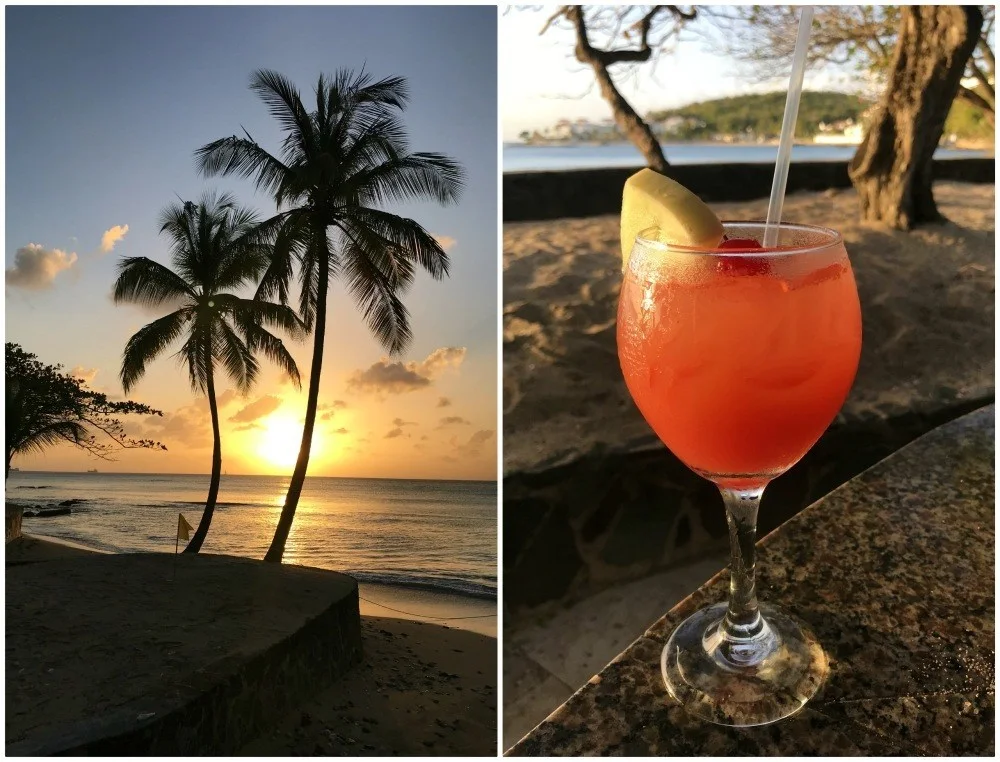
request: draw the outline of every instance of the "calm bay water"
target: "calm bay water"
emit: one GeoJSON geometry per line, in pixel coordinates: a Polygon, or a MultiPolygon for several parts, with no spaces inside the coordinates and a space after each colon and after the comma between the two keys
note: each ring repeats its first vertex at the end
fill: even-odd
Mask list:
{"type": "MultiPolygon", "coordinates": [[[[284,557],[287,562],[347,572],[361,581],[428,589],[486,598],[496,597],[497,535],[497,495],[496,482],[430,481],[309,477],[306,481],[284,557]]],[[[200,519],[209,482],[208,475],[90,474],[39,472],[12,472],[6,484],[6,502],[26,506],[52,506],[69,499],[83,500],[68,516],[24,519],[24,532],[63,538],[113,552],[174,551],[178,511],[196,528],[200,519]]],[[[250,476],[222,476],[218,505],[204,551],[262,558],[270,542],[286,492],[288,477],[250,476]]]]}
{"type": "MultiPolygon", "coordinates": [[[[579,169],[640,166],[644,164],[641,154],[631,143],[558,145],[529,145],[505,143],[503,147],[503,172],[579,169]]],[[[706,143],[663,143],[663,148],[668,161],[674,164],[733,163],[774,163],[777,153],[777,145],[737,145],[706,143]]],[[[792,161],[848,161],[856,151],[856,146],[822,145],[803,144],[793,146],[792,161]]],[[[934,156],[939,159],[987,157],[993,155],[986,151],[947,149],[938,149],[934,156]]]]}

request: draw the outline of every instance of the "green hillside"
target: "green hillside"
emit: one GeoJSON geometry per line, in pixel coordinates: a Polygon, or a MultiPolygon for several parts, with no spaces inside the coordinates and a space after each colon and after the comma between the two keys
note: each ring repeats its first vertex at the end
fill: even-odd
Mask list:
{"type": "MultiPolygon", "coordinates": [[[[775,138],[779,136],[786,97],[784,90],[770,93],[736,96],[695,103],[681,108],[656,111],[649,114],[650,121],[661,123],[671,117],[689,118],[689,122],[675,131],[674,136],[681,139],[709,138],[713,135],[750,135],[754,137],[775,138]]],[[[850,119],[858,122],[861,115],[871,104],[857,96],[836,92],[806,92],[802,94],[796,129],[796,137],[810,137],[818,133],[820,122],[833,123],[850,119]]]]}

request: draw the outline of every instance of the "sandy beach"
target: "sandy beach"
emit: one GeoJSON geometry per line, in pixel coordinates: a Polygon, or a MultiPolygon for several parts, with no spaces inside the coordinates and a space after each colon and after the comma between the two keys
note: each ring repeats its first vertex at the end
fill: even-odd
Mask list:
{"type": "Polygon", "coordinates": [[[497,640],[479,634],[420,622],[365,616],[362,620],[364,661],[327,690],[283,719],[273,732],[246,746],[241,753],[252,756],[423,756],[427,755],[492,756],[496,753],[497,723],[497,640]]]}
{"type": "MultiPolygon", "coordinates": [[[[629,452],[658,446],[658,442],[632,402],[621,378],[615,339],[617,299],[622,280],[618,216],[504,224],[504,293],[503,348],[504,474],[541,470],[574,461],[590,452],[629,452]]],[[[949,222],[904,233],[861,224],[854,190],[791,194],[786,200],[783,219],[835,227],[844,237],[856,275],[864,316],[863,354],[857,380],[841,416],[861,418],[913,411],[940,398],[973,399],[992,393],[994,364],[995,186],[944,182],[935,184],[936,201],[949,222]]],[[[710,204],[721,219],[734,220],[765,219],[767,199],[750,202],[710,204]]]]}
{"type": "MultiPolygon", "coordinates": [[[[429,594],[369,584],[362,589],[362,618],[363,662],[284,718],[276,718],[273,729],[247,745],[241,753],[254,756],[323,755],[495,755],[497,731],[497,640],[484,632],[495,632],[496,618],[483,615],[495,610],[495,604],[429,594]],[[387,613],[386,605],[425,616],[478,618],[459,620],[478,632],[421,621],[375,616],[372,612],[387,613]]],[[[5,564],[30,564],[85,558],[93,552],[81,546],[47,538],[25,536],[5,545],[5,564]]],[[[113,633],[88,633],[86,639],[112,640],[113,633]]]]}

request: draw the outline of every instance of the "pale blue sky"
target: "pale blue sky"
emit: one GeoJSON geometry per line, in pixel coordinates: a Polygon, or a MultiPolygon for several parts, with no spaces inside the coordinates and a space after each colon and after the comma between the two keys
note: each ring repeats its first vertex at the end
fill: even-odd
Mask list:
{"type": "MultiPolygon", "coordinates": [[[[247,129],[261,145],[277,151],[281,132],[262,102],[246,87],[252,70],[276,68],[299,86],[308,105],[319,72],[365,68],[377,77],[400,74],[409,80],[412,101],[404,116],[414,150],[447,152],[466,166],[467,188],[460,205],[413,204],[393,208],[451,242],[452,278],[440,283],[421,275],[406,299],[413,318],[414,343],[401,360],[419,362],[441,347],[466,347],[464,360],[420,394],[401,395],[354,426],[378,440],[397,416],[434,428],[438,396],[454,397],[453,411],[470,421],[465,439],[476,431],[494,431],[493,452],[479,454],[475,469],[460,470],[455,462],[465,455],[443,438],[438,463],[425,463],[428,475],[492,475],[495,467],[497,271],[496,9],[492,7],[158,7],[10,7],[6,8],[6,268],[13,267],[17,250],[33,243],[49,252],[58,248],[73,265],[57,274],[45,289],[6,284],[6,336],[49,362],[98,370],[95,385],[115,392],[121,351],[128,336],[153,317],[134,308],[113,308],[108,298],[118,257],[144,255],[166,262],[166,241],[158,236],[158,213],[178,196],[195,201],[206,188],[227,190],[265,214],[274,210],[271,200],[255,193],[251,183],[231,178],[202,179],[195,171],[193,151],[209,141],[247,129]],[[99,250],[104,231],[127,224],[128,232],[108,254],[99,250]],[[416,418],[418,405],[425,405],[424,420],[416,418]]],[[[323,385],[330,397],[343,397],[347,376],[378,361],[382,353],[340,288],[333,292],[323,385]]],[[[169,411],[190,403],[185,374],[169,361],[160,361],[132,396],[169,411]]],[[[383,462],[425,457],[420,452],[383,451],[383,462]]],[[[301,368],[308,369],[309,347],[294,350],[301,368]]],[[[273,373],[256,396],[270,392],[273,373]]],[[[285,407],[292,411],[300,402],[289,397],[285,407]]]]}
{"type": "MultiPolygon", "coordinates": [[[[598,93],[591,68],[577,62],[573,54],[574,34],[564,23],[562,28],[553,26],[543,35],[539,35],[552,8],[509,8],[499,19],[500,52],[504,65],[500,73],[501,120],[504,140],[515,140],[521,131],[544,128],[563,118],[600,120],[612,117],[611,109],[598,93]]],[[[624,95],[641,114],[651,109],[675,107],[698,101],[756,91],[770,91],[787,87],[787,80],[759,82],[749,77],[746,69],[717,51],[705,37],[687,32],[670,55],[662,55],[654,67],[648,64],[633,66],[617,65],[611,69],[624,95]],[[636,76],[625,76],[631,70],[636,76]]],[[[859,87],[857,75],[830,69],[806,72],[806,88],[847,90],[859,87]]]]}

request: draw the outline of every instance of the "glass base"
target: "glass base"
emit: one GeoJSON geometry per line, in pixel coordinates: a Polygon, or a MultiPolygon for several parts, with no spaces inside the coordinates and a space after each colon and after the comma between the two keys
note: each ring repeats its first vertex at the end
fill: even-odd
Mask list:
{"type": "Polygon", "coordinates": [[[721,603],[700,610],[680,624],[670,638],[661,656],[661,670],[669,693],[691,714],[715,724],[740,727],[769,724],[798,712],[820,688],[830,670],[826,654],[810,630],[774,606],[760,604],[764,627],[754,637],[740,640],[724,639],[720,628],[727,611],[727,604],[721,603]]]}

